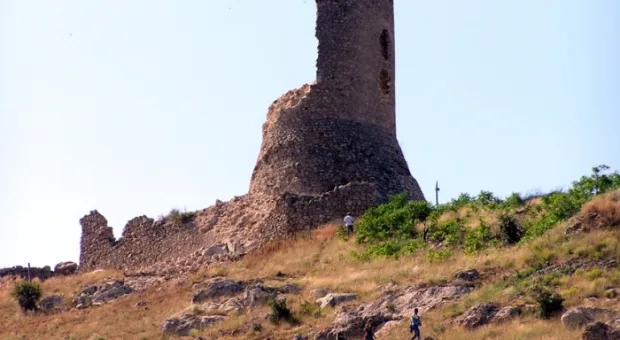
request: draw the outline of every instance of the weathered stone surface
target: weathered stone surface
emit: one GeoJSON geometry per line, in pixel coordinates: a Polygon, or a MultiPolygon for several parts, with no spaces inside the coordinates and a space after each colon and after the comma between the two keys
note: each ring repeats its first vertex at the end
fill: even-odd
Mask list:
{"type": "Polygon", "coordinates": [[[379,327],[386,322],[408,318],[412,315],[415,308],[419,309],[420,314],[446,303],[455,301],[475,289],[470,285],[444,285],[427,287],[409,286],[402,289],[396,286],[391,286],[389,290],[386,290],[380,298],[371,302],[363,304],[354,309],[338,307],[335,320],[331,326],[317,333],[315,340],[335,340],[339,331],[348,338],[354,338],[363,336],[363,327],[369,319],[375,327],[379,327]]]}
{"type": "Polygon", "coordinates": [[[475,328],[487,324],[499,310],[499,305],[492,303],[482,303],[472,307],[460,316],[455,319],[455,322],[467,328],[475,328]]]}
{"type": "Polygon", "coordinates": [[[492,317],[492,318],[490,322],[493,323],[501,323],[510,321],[521,313],[521,311],[519,308],[511,306],[507,306],[502,308],[492,317]]]}
{"type": "Polygon", "coordinates": [[[131,289],[136,292],[142,292],[162,284],[162,283],[166,281],[164,277],[158,276],[141,276],[137,277],[130,277],[125,280],[125,285],[131,289]]]}
{"type": "Polygon", "coordinates": [[[596,323],[591,323],[587,325],[584,331],[582,338],[584,340],[620,340],[620,331],[616,330],[609,326],[601,322],[594,322],[596,323]]]}
{"type": "Polygon", "coordinates": [[[187,336],[192,329],[196,329],[200,330],[208,327],[224,319],[224,317],[219,315],[209,316],[203,316],[187,314],[184,314],[179,317],[175,317],[165,320],[162,326],[162,332],[165,334],[172,334],[182,336],[187,336]]]}
{"type": "Polygon", "coordinates": [[[50,312],[61,311],[66,309],[63,296],[59,295],[48,296],[43,298],[39,303],[39,308],[40,306],[41,311],[48,313],[50,312]]]}
{"type": "Polygon", "coordinates": [[[73,301],[74,305],[79,309],[88,307],[92,305],[101,305],[117,299],[123,296],[133,293],[132,289],[124,284],[125,281],[119,280],[112,281],[86,287],[80,293],[73,301]]]}
{"type": "Polygon", "coordinates": [[[356,295],[351,293],[330,293],[325,296],[316,300],[316,303],[320,304],[320,308],[333,307],[345,302],[352,301],[357,299],[356,295]]]}
{"type": "Polygon", "coordinates": [[[205,288],[197,292],[193,297],[192,302],[195,303],[199,303],[204,301],[208,299],[228,295],[236,294],[244,290],[244,286],[240,282],[231,280],[223,277],[217,277],[210,280],[207,284],[205,288]]]}
{"type": "Polygon", "coordinates": [[[479,272],[475,269],[468,269],[470,270],[460,271],[455,274],[455,279],[460,279],[466,281],[474,281],[479,280],[480,276],[479,272]]]}
{"type": "Polygon", "coordinates": [[[78,268],[78,266],[76,263],[68,261],[69,262],[62,262],[57,264],[54,268],[54,272],[55,274],[64,275],[71,275],[77,272],[78,268]]]}
{"type": "Polygon", "coordinates": [[[613,311],[604,309],[588,307],[577,307],[579,308],[574,308],[567,311],[561,316],[561,321],[563,325],[567,328],[571,329],[580,328],[585,326],[598,320],[609,320],[619,313],[613,311]]]}
{"type": "Polygon", "coordinates": [[[533,274],[537,276],[541,275],[545,275],[556,272],[560,272],[566,275],[572,275],[577,269],[587,270],[591,268],[596,267],[609,270],[617,268],[620,264],[615,260],[599,260],[585,259],[575,258],[567,261],[563,263],[557,264],[551,264],[547,265],[542,269],[533,274]]]}
{"type": "Polygon", "coordinates": [[[310,292],[310,296],[315,299],[318,299],[323,297],[330,293],[330,291],[326,289],[318,288],[320,289],[315,289],[311,291],[310,292]]]}
{"type": "Polygon", "coordinates": [[[220,254],[225,254],[229,252],[227,245],[223,244],[217,244],[212,246],[211,246],[204,250],[203,252],[203,256],[212,256],[220,254]]]}

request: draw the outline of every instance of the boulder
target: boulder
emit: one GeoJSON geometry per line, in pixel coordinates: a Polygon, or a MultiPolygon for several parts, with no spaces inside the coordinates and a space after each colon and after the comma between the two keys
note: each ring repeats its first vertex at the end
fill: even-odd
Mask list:
{"type": "Polygon", "coordinates": [[[69,261],[67,262],[62,262],[57,264],[54,268],[54,274],[61,275],[71,275],[76,273],[78,269],[78,264],[69,261]]]}
{"type": "Polygon", "coordinates": [[[191,330],[195,329],[200,330],[208,327],[224,319],[224,317],[217,315],[203,316],[187,314],[184,314],[179,317],[175,317],[165,320],[161,328],[164,334],[183,336],[187,336],[191,330]]]}
{"type": "Polygon", "coordinates": [[[591,323],[587,325],[584,331],[582,338],[584,340],[620,340],[620,331],[615,330],[611,327],[601,322],[594,322],[596,323],[591,323]]]}
{"type": "Polygon", "coordinates": [[[222,254],[227,254],[229,251],[227,244],[218,244],[210,246],[203,251],[203,256],[205,257],[209,257],[222,254]]]}
{"type": "Polygon", "coordinates": [[[88,307],[92,305],[101,305],[117,299],[125,295],[133,293],[132,289],[124,284],[124,281],[120,280],[115,280],[109,282],[85,287],[73,301],[73,304],[79,309],[88,307]]]}
{"type": "Polygon", "coordinates": [[[76,297],[75,297],[73,301],[73,306],[74,306],[78,309],[82,309],[90,307],[92,304],[92,300],[90,296],[91,295],[80,295],[76,297]]]}
{"type": "Polygon", "coordinates": [[[64,310],[65,309],[64,300],[63,296],[59,295],[51,295],[53,296],[48,296],[43,298],[39,303],[40,310],[46,313],[64,310]]]}
{"type": "Polygon", "coordinates": [[[492,317],[492,318],[490,322],[493,323],[501,323],[506,322],[511,320],[517,316],[522,312],[519,308],[511,306],[507,306],[502,308],[492,317]]]}
{"type": "Polygon", "coordinates": [[[609,319],[613,317],[616,313],[616,312],[609,310],[597,308],[585,307],[577,307],[579,308],[574,308],[567,311],[561,316],[561,322],[566,328],[571,329],[581,328],[589,324],[594,322],[598,319],[609,319]]]}
{"type": "Polygon", "coordinates": [[[356,300],[356,295],[351,293],[330,293],[325,296],[316,300],[316,303],[320,304],[320,309],[325,308],[329,306],[334,307],[342,303],[350,301],[356,300]]]}
{"type": "Polygon", "coordinates": [[[93,303],[106,303],[112,300],[115,300],[125,295],[131,294],[133,291],[130,287],[126,286],[123,281],[116,280],[109,282],[105,283],[97,287],[97,290],[92,296],[93,303]]]}
{"type": "Polygon", "coordinates": [[[287,284],[283,286],[278,288],[278,291],[282,294],[299,294],[301,291],[301,287],[295,284],[287,284]]]}
{"type": "Polygon", "coordinates": [[[455,274],[455,278],[458,279],[466,281],[474,281],[479,280],[480,276],[479,272],[475,269],[468,269],[470,270],[460,271],[455,274]]]}
{"type": "Polygon", "coordinates": [[[475,328],[487,324],[496,315],[499,310],[499,306],[494,303],[482,303],[468,309],[467,311],[455,319],[456,323],[463,326],[467,328],[475,328]]]}
{"type": "Polygon", "coordinates": [[[193,297],[192,302],[195,303],[200,303],[208,299],[223,296],[236,294],[242,292],[244,288],[243,284],[237,281],[234,281],[227,278],[221,277],[216,277],[207,282],[206,287],[197,292],[193,297]]]}
{"type": "Polygon", "coordinates": [[[310,292],[310,296],[315,299],[318,299],[323,297],[330,293],[330,291],[326,289],[319,288],[311,291],[310,292]]]}
{"type": "Polygon", "coordinates": [[[240,300],[241,304],[245,307],[256,307],[264,305],[271,299],[277,297],[278,291],[272,287],[268,287],[261,285],[257,285],[253,287],[246,290],[240,300]]]}

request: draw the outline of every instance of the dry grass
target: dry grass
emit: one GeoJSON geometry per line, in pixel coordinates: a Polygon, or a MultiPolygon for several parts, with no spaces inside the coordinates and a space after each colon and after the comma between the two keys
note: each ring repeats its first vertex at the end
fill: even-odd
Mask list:
{"type": "MultiPolygon", "coordinates": [[[[0,292],[0,338],[4,340],[19,339],[64,339],[68,337],[72,339],[88,339],[93,335],[98,334],[107,339],[152,339],[161,338],[160,327],[163,321],[174,312],[186,307],[191,299],[192,292],[188,284],[182,287],[168,286],[161,290],[153,290],[142,293],[133,294],[100,307],[91,308],[83,310],[75,310],[53,315],[46,315],[24,316],[10,295],[10,287],[4,287],[0,292]],[[141,301],[148,301],[148,307],[137,308],[136,304],[141,301]]],[[[103,272],[92,275],[87,274],[73,277],[61,278],[53,278],[44,282],[42,286],[44,295],[59,293],[71,294],[78,291],[82,284],[98,282],[113,277],[118,277],[119,273],[113,272],[103,272]]]]}
{"type": "Polygon", "coordinates": [[[619,190],[596,198],[586,203],[581,210],[581,215],[587,218],[589,216],[597,216],[597,221],[601,226],[606,227],[620,226],[620,190],[619,190]]]}
{"type": "MultiPolygon", "coordinates": [[[[364,262],[356,260],[349,254],[362,248],[353,241],[344,241],[337,236],[337,225],[326,225],[307,234],[270,244],[259,251],[234,264],[197,273],[181,286],[169,282],[156,290],[133,294],[103,306],[84,310],[75,310],[55,315],[23,316],[9,294],[10,286],[0,287],[0,339],[65,339],[68,335],[75,339],[87,339],[94,334],[99,334],[108,339],[162,339],[160,328],[165,319],[189,306],[192,294],[191,284],[216,276],[226,276],[239,280],[262,278],[271,286],[293,282],[303,286],[302,295],[288,296],[287,303],[301,322],[297,325],[282,324],[274,325],[264,319],[269,311],[267,307],[256,309],[247,314],[231,318],[205,331],[191,333],[209,338],[226,339],[290,339],[295,333],[306,334],[329,325],[334,319],[333,310],[327,309],[321,316],[299,315],[303,302],[310,301],[309,292],[316,288],[326,288],[336,291],[358,293],[362,302],[375,298],[380,286],[391,282],[406,285],[423,282],[435,282],[452,279],[456,271],[473,267],[483,273],[483,285],[460,302],[424,313],[423,334],[439,339],[579,339],[581,332],[569,332],[562,327],[558,320],[542,321],[526,316],[510,324],[487,326],[475,331],[464,331],[448,322],[451,318],[479,302],[490,301],[513,305],[526,302],[527,297],[520,294],[518,284],[511,281],[517,271],[524,271],[535,263],[548,260],[559,263],[575,257],[598,259],[620,259],[620,231],[610,229],[581,234],[577,237],[564,235],[565,227],[557,227],[528,245],[488,250],[472,257],[457,251],[450,259],[437,263],[430,263],[423,250],[413,256],[364,262]],[[148,301],[148,307],[135,307],[139,301],[148,301]],[[254,324],[260,324],[261,331],[254,331],[254,324]]],[[[607,288],[620,285],[620,271],[597,271],[593,269],[577,272],[571,276],[543,277],[545,284],[564,295],[567,307],[586,304],[605,308],[620,309],[620,300],[587,299],[592,296],[603,296],[607,288]]],[[[83,285],[122,276],[119,272],[106,272],[63,278],[53,278],[43,283],[44,295],[63,294],[68,297],[78,292],[83,285]]],[[[615,217],[618,192],[591,202],[584,207],[584,212],[615,217]]],[[[405,321],[380,334],[381,339],[408,339],[410,335],[405,321]]],[[[472,223],[482,216],[487,223],[498,216],[488,212],[476,213],[462,208],[450,217],[460,217],[472,223]]],[[[530,277],[521,281],[526,283],[535,279],[530,277]]]]}

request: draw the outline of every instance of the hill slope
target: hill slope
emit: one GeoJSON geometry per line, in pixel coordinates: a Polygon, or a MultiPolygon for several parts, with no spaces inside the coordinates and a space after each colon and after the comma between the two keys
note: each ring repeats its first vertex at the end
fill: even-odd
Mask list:
{"type": "Polygon", "coordinates": [[[336,224],[323,226],[304,235],[270,244],[231,265],[199,271],[182,277],[129,276],[113,271],[97,271],[76,276],[51,278],[41,284],[44,296],[61,296],[55,303],[40,303],[48,310],[25,316],[10,294],[13,284],[9,281],[0,282],[0,339],[153,339],[181,337],[192,339],[291,339],[297,335],[333,340],[340,331],[349,339],[359,338],[363,325],[370,320],[379,339],[409,339],[408,321],[414,308],[419,308],[423,322],[422,335],[438,339],[582,339],[583,326],[596,320],[607,322],[611,328],[620,324],[620,297],[620,177],[617,173],[607,174],[599,166],[592,175],[575,182],[568,191],[524,198],[516,194],[502,200],[485,191],[474,197],[462,195],[449,204],[433,207],[423,202],[408,202],[398,195],[388,204],[370,210],[358,221],[355,239],[347,237],[336,224]],[[564,313],[578,307],[590,308],[564,313]],[[285,298],[287,303],[272,303],[285,298]]]}

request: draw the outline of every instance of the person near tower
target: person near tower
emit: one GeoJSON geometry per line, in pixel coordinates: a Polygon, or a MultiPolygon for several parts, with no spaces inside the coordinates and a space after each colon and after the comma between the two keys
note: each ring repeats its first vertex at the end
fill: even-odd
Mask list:
{"type": "Polygon", "coordinates": [[[353,223],[354,219],[349,212],[344,218],[344,223],[347,230],[347,234],[349,235],[354,232],[353,227],[353,223]]]}

